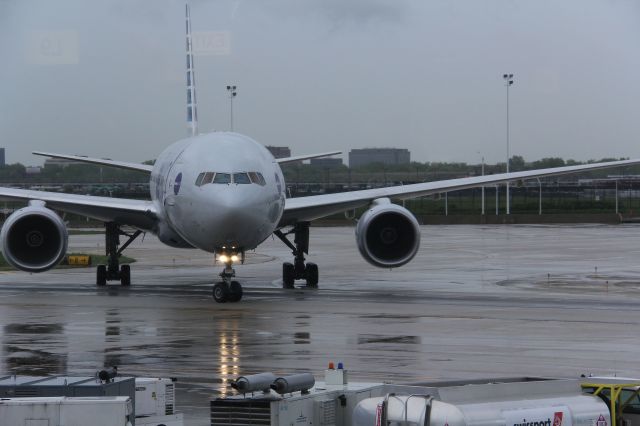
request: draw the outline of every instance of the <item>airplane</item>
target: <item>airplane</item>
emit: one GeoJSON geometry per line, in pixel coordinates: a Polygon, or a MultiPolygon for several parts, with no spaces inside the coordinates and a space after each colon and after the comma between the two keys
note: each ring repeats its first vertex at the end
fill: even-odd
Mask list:
{"type": "Polygon", "coordinates": [[[43,152],[33,152],[39,155],[137,171],[147,174],[150,180],[150,200],[135,200],[0,187],[0,200],[25,201],[29,204],[11,214],[0,229],[0,248],[7,262],[19,270],[36,273],[51,269],[65,257],[68,244],[68,232],[62,219],[55,211],[78,214],[104,222],[107,264],[96,266],[96,286],[104,286],[117,279],[123,287],[131,284],[130,265],[119,265],[119,255],[142,233],[151,232],[170,247],[198,249],[213,253],[215,259],[224,265],[220,281],[213,286],[213,297],[216,302],[238,302],[243,296],[242,284],[235,280],[234,264],[243,263],[247,251],[254,249],[273,234],[292,250],[293,261],[282,264],[282,286],[292,289],[296,280],[305,280],[307,286],[317,287],[319,280],[318,266],[304,258],[309,252],[309,223],[322,217],[366,207],[359,219],[354,234],[359,252],[371,265],[382,268],[396,268],[410,262],[419,250],[421,229],[415,216],[402,206],[392,202],[463,189],[557,175],[639,164],[637,159],[479,176],[331,194],[286,198],[286,185],[280,164],[339,154],[333,152],[276,159],[264,146],[247,136],[232,132],[198,133],[190,12],[186,5],[187,70],[187,121],[191,136],[172,144],[161,153],[153,165],[43,152]],[[120,236],[128,237],[124,244],[120,244],[120,236]],[[133,232],[122,231],[124,226],[131,228],[133,232]]]}

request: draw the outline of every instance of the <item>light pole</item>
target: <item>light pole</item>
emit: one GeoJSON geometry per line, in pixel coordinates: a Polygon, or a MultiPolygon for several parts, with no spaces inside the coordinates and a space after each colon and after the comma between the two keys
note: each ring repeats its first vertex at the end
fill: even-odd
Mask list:
{"type": "MultiPolygon", "coordinates": [[[[485,214],[485,187],[484,184],[481,188],[481,213],[483,217],[485,214]]],[[[484,176],[485,168],[485,160],[484,156],[481,156],[481,175],[484,176]]],[[[477,153],[480,154],[479,150],[477,153]]]]}
{"type": "Polygon", "coordinates": [[[615,183],[615,213],[617,214],[619,213],[618,194],[618,181],[616,178],[615,183]]]}
{"type": "Polygon", "coordinates": [[[448,216],[448,192],[445,192],[445,216],[448,216]]]}
{"type": "MultiPolygon", "coordinates": [[[[506,149],[507,155],[506,170],[509,174],[509,167],[510,149],[509,138],[510,134],[509,123],[509,88],[513,83],[513,74],[503,74],[503,78],[505,82],[506,90],[506,149]]],[[[507,180],[506,185],[506,214],[509,215],[510,213],[510,202],[509,183],[507,180]]]]}
{"type": "Polygon", "coordinates": [[[537,178],[538,183],[539,187],[539,215],[543,214],[542,213],[542,186],[540,178],[537,178]]]}
{"type": "Polygon", "coordinates": [[[230,129],[233,133],[234,128],[233,123],[233,100],[237,95],[237,86],[233,85],[227,85],[226,88],[229,94],[230,104],[230,129]]]}

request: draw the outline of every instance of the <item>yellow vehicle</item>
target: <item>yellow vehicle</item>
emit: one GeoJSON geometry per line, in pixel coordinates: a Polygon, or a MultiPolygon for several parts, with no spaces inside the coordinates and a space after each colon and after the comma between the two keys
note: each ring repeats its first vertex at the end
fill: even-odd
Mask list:
{"type": "MultiPolygon", "coordinates": [[[[584,392],[598,396],[609,406],[612,426],[640,426],[640,379],[621,378],[613,377],[590,377],[584,379],[581,385],[584,392]]],[[[606,426],[604,425],[593,425],[596,426],[606,426]]]]}

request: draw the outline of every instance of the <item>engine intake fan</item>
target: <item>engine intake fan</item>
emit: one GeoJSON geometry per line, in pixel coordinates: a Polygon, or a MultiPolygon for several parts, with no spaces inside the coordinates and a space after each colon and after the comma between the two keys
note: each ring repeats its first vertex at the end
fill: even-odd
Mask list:
{"type": "Polygon", "coordinates": [[[50,269],[57,265],[66,254],[68,241],[68,233],[65,225],[57,214],[44,206],[42,202],[32,201],[29,206],[16,211],[7,218],[0,232],[0,244],[3,255],[8,263],[20,270],[30,272],[42,272],[50,269]]]}
{"type": "Polygon", "coordinates": [[[413,214],[403,207],[391,203],[389,199],[384,198],[375,200],[359,220],[356,229],[356,237],[358,248],[363,257],[371,264],[378,267],[388,268],[399,267],[409,262],[418,251],[420,242],[420,229],[417,221],[413,214]]]}

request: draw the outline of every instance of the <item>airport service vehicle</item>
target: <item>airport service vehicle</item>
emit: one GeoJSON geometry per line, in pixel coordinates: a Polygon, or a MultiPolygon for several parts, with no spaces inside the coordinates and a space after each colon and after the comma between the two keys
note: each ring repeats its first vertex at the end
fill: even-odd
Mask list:
{"type": "Polygon", "coordinates": [[[15,426],[85,426],[89,425],[96,426],[132,426],[132,403],[130,397],[51,397],[29,398],[6,398],[0,399],[0,424],[15,426]]]}
{"type": "Polygon", "coordinates": [[[213,297],[218,302],[238,302],[242,297],[242,286],[235,278],[234,265],[244,261],[245,254],[273,234],[292,250],[293,261],[282,264],[282,286],[291,289],[297,280],[305,280],[307,286],[318,287],[319,267],[305,258],[309,251],[309,227],[311,221],[333,214],[367,208],[358,220],[355,233],[356,245],[361,255],[373,266],[387,269],[399,267],[411,261],[419,250],[421,229],[414,215],[403,207],[392,202],[462,189],[593,170],[639,164],[638,159],[463,178],[341,193],[292,198],[286,198],[286,185],[280,164],[331,155],[338,152],[275,159],[264,146],[245,135],[229,132],[198,134],[196,97],[189,6],[186,10],[187,120],[192,137],[173,143],[161,153],[153,166],[136,163],[40,152],[34,154],[132,170],[150,175],[150,200],[136,200],[6,188],[0,188],[0,199],[26,201],[29,205],[9,215],[0,232],[0,246],[7,261],[19,270],[35,273],[51,269],[61,261],[67,250],[68,235],[64,222],[54,210],[91,217],[105,223],[107,264],[97,266],[96,285],[105,286],[108,281],[117,280],[126,287],[132,283],[130,265],[119,265],[119,256],[126,247],[142,233],[154,233],[163,243],[176,248],[200,249],[214,254],[216,260],[224,266],[220,281],[213,286],[213,297]],[[126,225],[134,231],[122,231],[126,225]],[[120,236],[128,237],[121,245],[120,236]]]}
{"type": "Polygon", "coordinates": [[[612,426],[608,405],[599,397],[583,393],[578,379],[515,378],[410,384],[404,385],[373,383],[350,383],[345,379],[335,381],[337,369],[325,371],[325,382],[310,383],[288,389],[272,385],[269,392],[262,389],[269,373],[239,378],[236,382],[241,389],[239,394],[212,400],[210,425],[215,426],[265,425],[276,426],[288,426],[292,424],[303,426],[403,426],[415,425],[436,426],[587,426],[612,426]]]}

